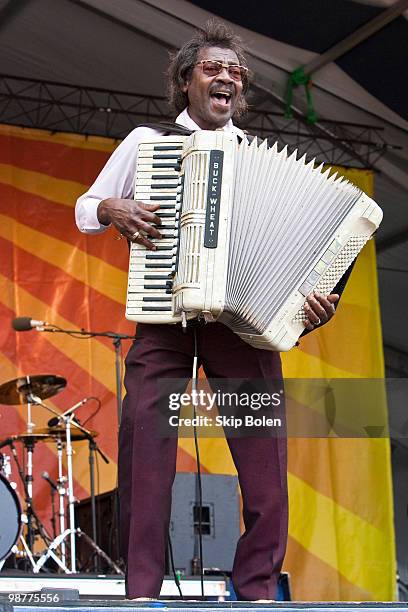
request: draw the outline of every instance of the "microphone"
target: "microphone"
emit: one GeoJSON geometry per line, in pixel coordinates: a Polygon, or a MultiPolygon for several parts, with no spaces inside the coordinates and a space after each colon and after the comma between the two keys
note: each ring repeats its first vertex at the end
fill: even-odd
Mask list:
{"type": "MultiPolygon", "coordinates": [[[[62,414],[61,417],[54,417],[49,420],[47,424],[48,424],[48,427],[55,427],[59,425],[62,419],[62,414]]],[[[72,420],[79,424],[81,423],[77,417],[73,417],[72,420]]]]}
{"type": "Polygon", "coordinates": [[[28,331],[34,328],[41,327],[48,325],[48,323],[43,321],[36,320],[29,317],[17,317],[12,320],[12,326],[15,331],[28,331]]]}
{"type": "Polygon", "coordinates": [[[65,416],[67,416],[73,412],[78,408],[87,402],[90,398],[85,398],[73,406],[65,412],[60,415],[61,416],[51,418],[48,422],[48,427],[54,427],[58,425],[65,416]]]}
{"type": "Polygon", "coordinates": [[[56,483],[50,476],[48,472],[44,471],[43,473],[42,471],[41,477],[48,482],[52,489],[58,491],[58,487],[56,483]]]}
{"type": "Polygon", "coordinates": [[[58,417],[52,417],[48,422],[48,427],[53,427],[57,426],[60,422],[60,418],[58,417]]]}

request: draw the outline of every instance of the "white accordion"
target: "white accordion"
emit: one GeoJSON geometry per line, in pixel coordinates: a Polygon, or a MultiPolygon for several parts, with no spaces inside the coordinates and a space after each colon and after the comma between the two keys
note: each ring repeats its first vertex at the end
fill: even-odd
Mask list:
{"type": "Polygon", "coordinates": [[[126,311],[127,319],[145,323],[175,323],[199,316],[226,324],[245,341],[258,348],[284,352],[294,346],[304,329],[304,308],[305,296],[316,290],[325,296],[331,292],[381,222],[382,212],[375,202],[348,181],[315,167],[314,160],[296,159],[296,152],[289,156],[285,148],[279,152],[276,143],[270,149],[265,141],[238,142],[235,134],[221,131],[198,131],[189,136],[164,136],[146,139],[139,145],[134,198],[145,203],[160,203],[162,240],[151,240],[158,246],[154,252],[134,242],[131,246],[126,311]]]}

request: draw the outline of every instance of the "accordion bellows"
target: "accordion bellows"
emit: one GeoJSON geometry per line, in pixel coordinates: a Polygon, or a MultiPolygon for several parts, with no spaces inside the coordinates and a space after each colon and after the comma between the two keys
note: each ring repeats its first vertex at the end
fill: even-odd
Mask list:
{"type": "Polygon", "coordinates": [[[268,147],[266,141],[237,142],[236,135],[219,131],[199,131],[188,137],[157,137],[145,141],[139,146],[134,198],[149,203],[159,201],[164,239],[156,242],[159,250],[151,253],[136,243],[131,246],[126,317],[132,320],[150,323],[174,323],[182,319],[203,316],[209,321],[217,320],[227,325],[244,340],[258,348],[283,351],[293,347],[304,329],[303,305],[308,294],[315,290],[326,295],[330,293],[381,222],[382,212],[375,202],[350,182],[316,166],[314,160],[296,159],[296,151],[289,156],[286,148],[279,151],[278,146],[268,147]]]}

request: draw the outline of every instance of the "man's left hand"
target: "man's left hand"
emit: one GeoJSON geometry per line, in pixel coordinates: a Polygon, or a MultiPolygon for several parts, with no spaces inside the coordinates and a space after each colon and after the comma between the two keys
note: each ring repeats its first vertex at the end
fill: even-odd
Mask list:
{"type": "Polygon", "coordinates": [[[314,293],[307,296],[304,309],[307,318],[304,323],[307,330],[311,331],[320,325],[324,324],[332,318],[335,312],[335,305],[339,299],[339,294],[331,294],[325,297],[318,293],[314,293]]]}

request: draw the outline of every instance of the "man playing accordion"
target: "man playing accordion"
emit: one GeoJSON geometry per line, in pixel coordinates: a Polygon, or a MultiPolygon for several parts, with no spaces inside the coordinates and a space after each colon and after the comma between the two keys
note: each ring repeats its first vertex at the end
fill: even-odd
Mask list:
{"type": "MultiPolygon", "coordinates": [[[[200,362],[209,379],[282,379],[279,353],[252,348],[221,323],[198,324],[183,332],[180,324],[166,325],[138,324],[138,336],[126,358],[125,384],[126,388],[119,439],[119,477],[121,548],[126,564],[126,589],[128,598],[158,598],[163,580],[170,514],[171,490],[176,468],[177,438],[158,437],[155,429],[155,407],[158,402],[156,381],[163,378],[190,379],[196,343],[200,362]]],[[[245,600],[270,600],[275,598],[277,583],[286,548],[288,518],[286,472],[286,438],[273,437],[228,437],[227,441],[237,470],[242,494],[245,531],[238,542],[233,568],[232,579],[238,598],[245,600]]],[[[240,39],[221,23],[211,22],[204,27],[173,56],[168,71],[170,103],[179,114],[175,122],[191,130],[225,130],[243,138],[243,132],[232,123],[232,118],[245,112],[249,79],[248,70],[240,39]]],[[[133,186],[138,142],[157,133],[149,127],[137,127],[117,148],[92,186],[77,202],[76,217],[78,227],[82,232],[99,233],[113,225],[121,235],[153,251],[157,248],[152,241],[161,239],[159,204],[149,205],[133,200],[133,186]]],[[[311,295],[307,298],[305,328],[310,331],[333,316],[338,294],[327,296],[311,295]]]]}

